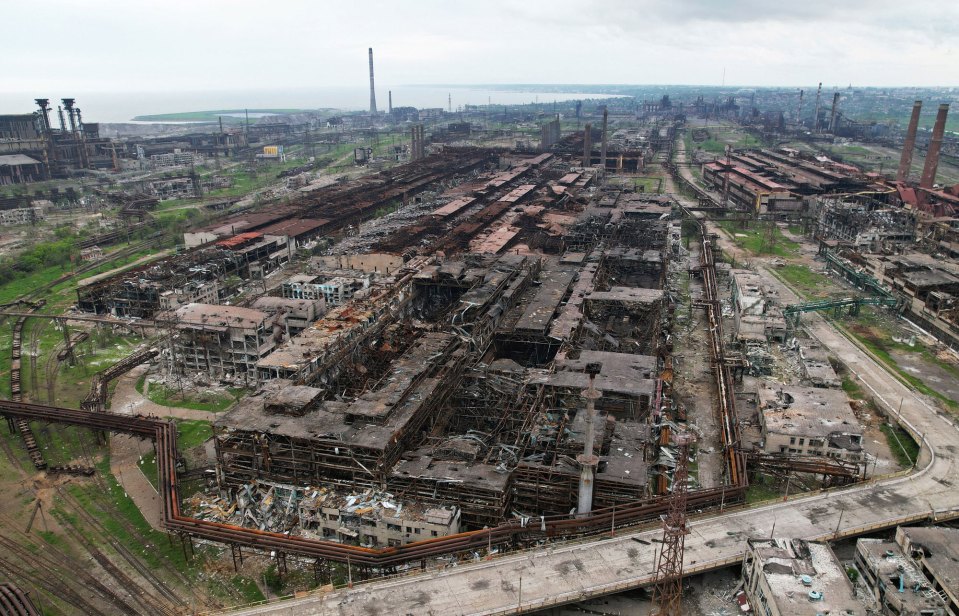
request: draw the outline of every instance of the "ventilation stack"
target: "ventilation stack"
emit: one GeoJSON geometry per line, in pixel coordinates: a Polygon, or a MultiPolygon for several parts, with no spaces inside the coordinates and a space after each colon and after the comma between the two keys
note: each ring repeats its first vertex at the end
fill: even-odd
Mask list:
{"type": "Polygon", "coordinates": [[[799,95],[799,102],[798,106],[796,122],[798,125],[802,125],[802,111],[804,94],[804,90],[801,89],[799,95]]]}
{"type": "Polygon", "coordinates": [[[602,127],[601,148],[601,155],[600,166],[604,171],[606,168],[608,139],[607,135],[608,123],[608,110],[604,106],[602,127]]]}
{"type": "Polygon", "coordinates": [[[589,167],[591,163],[592,137],[592,132],[591,123],[586,123],[584,127],[584,133],[583,137],[584,143],[582,167],[589,167]]]}
{"type": "Polygon", "coordinates": [[[832,107],[829,126],[829,132],[834,135],[835,133],[840,94],[839,92],[835,92],[834,94],[832,107]]]}
{"type": "Polygon", "coordinates": [[[948,104],[941,104],[939,107],[931,139],[926,156],[925,162],[920,183],[920,187],[926,189],[932,189],[933,185],[934,187],[940,153],[949,106],[948,104]]]}
{"type": "Polygon", "coordinates": [[[821,95],[822,84],[820,81],[818,88],[816,98],[815,109],[813,121],[813,132],[818,134],[820,124],[819,115],[820,111],[821,95]]]}
{"type": "Polygon", "coordinates": [[[370,115],[376,115],[377,111],[375,95],[374,78],[373,56],[373,52],[372,48],[369,48],[369,67],[370,89],[370,115]]]}
{"type": "Polygon", "coordinates": [[[910,174],[918,126],[922,104],[922,100],[915,100],[904,143],[899,166],[896,178],[898,182],[907,182],[910,174]]]}
{"type": "Polygon", "coordinates": [[[50,99],[44,98],[38,98],[33,100],[41,110],[37,118],[40,122],[40,132],[45,135],[50,129],[50,99]]]}
{"type": "Polygon", "coordinates": [[[392,94],[390,89],[388,92],[388,112],[391,116],[392,114],[392,94]]]}

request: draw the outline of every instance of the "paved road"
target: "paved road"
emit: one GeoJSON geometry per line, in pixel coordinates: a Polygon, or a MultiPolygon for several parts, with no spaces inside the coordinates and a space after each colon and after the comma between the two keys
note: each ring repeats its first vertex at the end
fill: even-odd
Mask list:
{"type": "MultiPolygon", "coordinates": [[[[808,331],[840,358],[885,409],[895,415],[901,403],[902,422],[923,438],[926,446],[914,474],[817,494],[693,522],[686,542],[685,565],[688,573],[734,564],[741,559],[747,537],[789,536],[813,539],[860,534],[867,530],[925,518],[948,519],[959,516],[959,492],[954,484],[958,476],[959,430],[952,420],[893,378],[867,354],[815,314],[805,318],[808,331]]],[[[358,585],[354,588],[237,611],[243,615],[318,614],[455,614],[468,615],[514,613],[519,605],[525,610],[560,604],[650,584],[660,531],[647,531],[576,545],[557,545],[474,564],[402,578],[358,585]]],[[[780,292],[787,303],[792,294],[784,286],[780,292]]]]}

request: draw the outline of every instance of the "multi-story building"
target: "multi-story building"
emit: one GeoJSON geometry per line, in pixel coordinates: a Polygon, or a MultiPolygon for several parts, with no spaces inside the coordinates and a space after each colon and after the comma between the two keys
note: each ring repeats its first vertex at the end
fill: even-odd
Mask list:
{"type": "Polygon", "coordinates": [[[731,271],[732,279],[732,294],[734,325],[734,333],[738,340],[764,342],[769,339],[784,340],[786,333],[786,323],[781,309],[778,305],[778,295],[775,290],[768,286],[758,274],[749,270],[736,269],[731,271]]]}
{"type": "Polygon", "coordinates": [[[766,616],[787,616],[828,614],[832,616],[864,615],[868,612],[856,596],[846,572],[826,542],[811,542],[800,539],[748,539],[742,570],[744,589],[754,613],[766,616]]]}
{"type": "Polygon", "coordinates": [[[455,534],[460,531],[460,512],[457,506],[443,507],[427,507],[415,502],[405,502],[369,491],[365,493],[354,495],[341,495],[326,490],[299,502],[300,523],[303,528],[317,533],[326,539],[372,547],[383,546],[397,546],[416,541],[455,534]]]}
{"type": "Polygon", "coordinates": [[[176,331],[173,341],[173,369],[186,374],[206,374],[210,379],[241,380],[249,383],[257,381],[256,363],[274,349],[275,342],[272,316],[262,311],[239,307],[192,303],[181,307],[174,312],[162,316],[156,321],[169,323],[176,331]]]}
{"type": "Polygon", "coordinates": [[[774,382],[763,381],[759,384],[758,393],[763,450],[768,453],[833,457],[857,463],[863,459],[862,443],[864,430],[852,411],[845,393],[841,390],[815,387],[788,386],[774,382]]]}
{"type": "Polygon", "coordinates": [[[916,561],[906,555],[898,542],[879,539],[865,538],[857,540],[855,559],[856,566],[862,576],[862,580],[874,597],[881,613],[886,616],[949,616],[946,599],[933,586],[922,572],[916,561]]]}

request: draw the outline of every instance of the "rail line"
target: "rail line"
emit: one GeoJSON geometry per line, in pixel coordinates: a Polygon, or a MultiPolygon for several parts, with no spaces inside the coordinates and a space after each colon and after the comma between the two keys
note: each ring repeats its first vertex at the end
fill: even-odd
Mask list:
{"type": "MultiPolygon", "coordinates": [[[[614,522],[617,527],[649,522],[668,509],[668,497],[657,497],[631,505],[597,510],[587,517],[574,519],[563,516],[545,517],[529,525],[519,520],[510,520],[494,528],[466,532],[393,547],[367,548],[299,537],[197,519],[181,514],[177,473],[176,427],[174,423],[150,417],[120,415],[108,412],[93,412],[12,401],[0,401],[0,414],[21,419],[82,426],[98,430],[126,433],[153,440],[156,448],[163,524],[169,531],[185,536],[194,536],[226,544],[305,557],[353,564],[373,568],[390,568],[434,557],[485,549],[490,544],[502,545],[548,538],[563,538],[609,532],[614,522]]],[[[702,509],[724,503],[731,504],[742,500],[745,490],[741,485],[691,491],[688,504],[691,508],[702,509]]]]}
{"type": "MultiPolygon", "coordinates": [[[[186,603],[161,580],[135,555],[125,546],[116,540],[111,533],[70,494],[62,488],[58,488],[58,493],[73,509],[86,525],[98,532],[121,557],[155,589],[160,597],[155,597],[138,585],[100,552],[98,557],[91,552],[98,563],[119,581],[123,582],[125,588],[135,595],[135,599],[152,612],[162,614],[173,614],[177,611],[170,606],[184,607],[186,603]]],[[[67,523],[79,537],[80,543],[86,545],[88,550],[98,550],[84,537],[68,518],[67,523]]]]}
{"type": "Polygon", "coordinates": [[[71,557],[47,545],[45,550],[51,554],[35,553],[8,537],[0,536],[0,570],[12,571],[20,579],[31,579],[37,582],[53,595],[63,599],[90,614],[104,614],[101,610],[89,603],[80,593],[87,591],[91,591],[123,613],[135,616],[140,612],[130,606],[115,592],[109,588],[83,567],[70,565],[71,557]]]}
{"type": "MultiPolygon", "coordinates": [[[[11,352],[11,401],[22,402],[21,364],[22,356],[22,341],[24,325],[28,317],[24,315],[19,317],[14,325],[11,352]]],[[[42,470],[48,466],[39,448],[29,423],[26,419],[21,418],[15,420],[16,427],[27,450],[29,456],[36,469],[42,470]]],[[[44,306],[46,302],[42,299],[32,303],[27,302],[30,312],[38,310],[44,306]]]]}

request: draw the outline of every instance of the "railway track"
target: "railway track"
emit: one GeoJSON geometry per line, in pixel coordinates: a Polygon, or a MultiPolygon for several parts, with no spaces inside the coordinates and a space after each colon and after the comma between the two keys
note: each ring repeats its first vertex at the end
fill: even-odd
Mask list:
{"type": "MultiPolygon", "coordinates": [[[[28,317],[20,316],[14,324],[11,352],[11,400],[15,402],[22,402],[21,364],[22,360],[22,342],[24,325],[28,317]]],[[[47,466],[28,421],[19,417],[15,422],[16,427],[22,439],[33,464],[37,470],[44,470],[47,466]]],[[[44,306],[46,302],[42,299],[33,303],[28,303],[30,312],[38,310],[44,306]]]]}
{"type": "Polygon", "coordinates": [[[6,536],[0,536],[0,569],[18,579],[29,580],[47,590],[50,594],[68,602],[81,610],[85,614],[115,614],[115,609],[105,612],[86,599],[83,595],[92,592],[121,613],[136,616],[140,613],[133,607],[127,604],[119,594],[109,588],[100,580],[68,555],[46,544],[42,545],[40,550],[35,552],[6,536]]]}
{"type": "Polygon", "coordinates": [[[182,607],[186,605],[156,577],[143,562],[117,541],[113,537],[76,499],[65,490],[58,488],[58,494],[74,511],[87,528],[93,530],[113,548],[135,570],[157,590],[157,595],[147,591],[120,569],[82,533],[77,523],[68,516],[63,516],[64,528],[78,544],[82,545],[99,564],[106,571],[130,593],[134,601],[150,614],[171,615],[178,613],[174,606],[182,607]]]}

